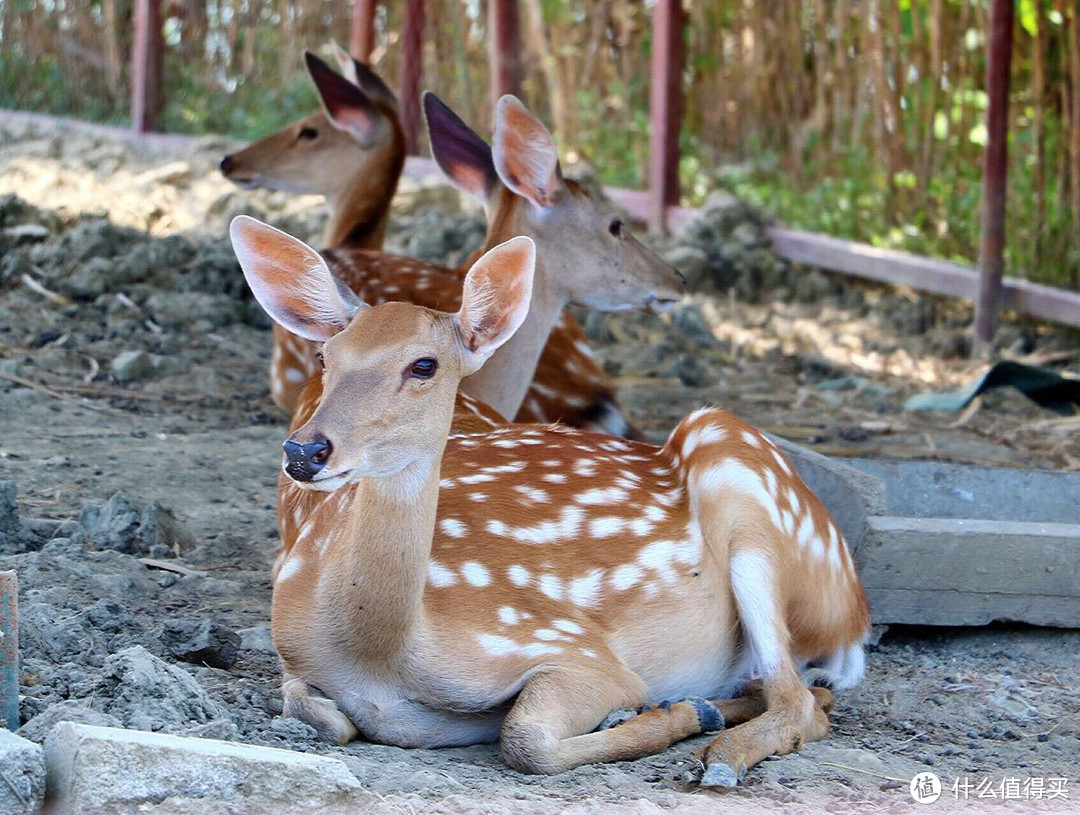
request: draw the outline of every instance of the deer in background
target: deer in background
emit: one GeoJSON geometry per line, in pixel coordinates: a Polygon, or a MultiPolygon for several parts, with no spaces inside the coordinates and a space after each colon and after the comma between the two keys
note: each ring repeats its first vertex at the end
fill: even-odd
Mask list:
{"type": "Polygon", "coordinates": [[[561,426],[510,425],[485,434],[451,434],[458,384],[483,366],[527,319],[537,259],[533,242],[522,236],[492,248],[472,265],[454,315],[400,302],[368,307],[337,281],[319,255],[299,241],[249,218],[237,218],[230,231],[247,282],[266,311],[289,330],[320,345],[325,368],[319,406],[285,441],[281,492],[311,497],[310,513],[278,573],[273,589],[272,630],[284,669],[284,713],[304,720],[329,740],[342,744],[356,737],[410,748],[500,742],[506,762],[525,773],[556,773],[586,763],[634,759],[701,732],[722,731],[699,752],[705,786],[734,786],[755,763],[827,735],[833,693],[861,680],[869,618],[865,596],[838,527],[779,450],[758,431],[721,410],[699,410],[681,421],[662,448],[561,426]],[[759,680],[744,696],[729,698],[750,680],[759,680]]]}
{"type": "MultiPolygon", "coordinates": [[[[337,49],[344,76],[337,75],[310,53],[307,62],[325,109],[222,160],[222,173],[242,185],[326,194],[332,212],[325,237],[331,248],[323,253],[334,271],[368,302],[403,299],[434,307],[451,306],[460,296],[462,271],[371,251],[381,247],[391,201],[404,158],[404,146],[394,96],[371,70],[337,49]]],[[[652,299],[637,302],[663,309],[683,293],[676,272],[631,238],[610,208],[571,182],[562,182],[554,145],[546,129],[526,112],[529,141],[535,133],[554,163],[556,183],[540,197],[512,194],[500,179],[490,147],[435,98],[424,101],[431,122],[433,109],[439,124],[432,126],[433,152],[455,185],[483,199],[490,215],[487,247],[501,241],[510,222],[533,207],[540,223],[579,219],[582,230],[565,229],[539,238],[545,255],[569,274],[582,264],[607,269],[611,276],[641,282],[643,273],[651,274],[652,299]]],[[[554,324],[532,334],[532,342],[548,340],[537,364],[525,368],[509,353],[478,380],[467,382],[465,392],[491,404],[499,414],[527,421],[560,421],[627,435],[634,433],[616,404],[613,385],[588,347],[579,324],[560,310],[553,317],[538,309],[531,325],[554,324]]],[[[270,388],[277,404],[292,414],[304,382],[319,371],[312,345],[275,325],[270,388]]],[[[524,161],[511,147],[505,162],[524,161]]]]}

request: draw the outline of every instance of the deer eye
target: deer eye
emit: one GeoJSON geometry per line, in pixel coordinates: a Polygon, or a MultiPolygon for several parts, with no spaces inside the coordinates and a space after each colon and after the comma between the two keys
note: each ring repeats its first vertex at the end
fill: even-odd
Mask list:
{"type": "Polygon", "coordinates": [[[430,379],[436,372],[438,365],[437,361],[432,358],[421,358],[413,363],[409,370],[408,376],[421,379],[430,379]]]}
{"type": "Polygon", "coordinates": [[[318,132],[315,128],[307,127],[303,127],[298,134],[298,140],[313,140],[318,137],[318,132]]]}
{"type": "Polygon", "coordinates": [[[320,350],[315,353],[315,357],[319,364],[321,370],[325,372],[326,368],[323,354],[320,350]]]}
{"type": "Polygon", "coordinates": [[[609,223],[608,229],[611,235],[619,238],[623,237],[623,220],[616,218],[609,223]]]}

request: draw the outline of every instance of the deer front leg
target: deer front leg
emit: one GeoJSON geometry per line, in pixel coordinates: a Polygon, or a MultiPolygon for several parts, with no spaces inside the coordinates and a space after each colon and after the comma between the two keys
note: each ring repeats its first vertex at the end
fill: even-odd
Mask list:
{"type": "Polygon", "coordinates": [[[283,698],[283,715],[299,719],[314,728],[323,739],[339,745],[343,745],[356,738],[359,732],[351,720],[340,710],[335,702],[298,677],[287,672],[283,676],[282,692],[283,698]]]}
{"type": "Polygon", "coordinates": [[[520,693],[503,726],[501,738],[503,752],[508,764],[523,772],[551,774],[561,772],[583,764],[630,760],[657,753],[678,741],[704,732],[720,730],[729,722],[745,722],[765,710],[764,697],[759,694],[727,700],[709,700],[694,698],[642,708],[643,684],[640,678],[613,660],[605,669],[598,668],[588,672],[559,668],[534,676],[520,693]],[[627,721],[609,729],[595,730],[611,710],[629,707],[643,710],[627,721]]]}

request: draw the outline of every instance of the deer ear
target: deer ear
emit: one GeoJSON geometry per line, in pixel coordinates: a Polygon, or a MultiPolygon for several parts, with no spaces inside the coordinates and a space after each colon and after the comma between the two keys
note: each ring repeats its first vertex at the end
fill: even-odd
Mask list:
{"type": "Polygon", "coordinates": [[[355,84],[359,84],[356,74],[355,66],[356,62],[348,51],[335,40],[330,40],[329,46],[333,52],[335,62],[337,63],[340,74],[355,84]]]}
{"type": "Polygon", "coordinates": [[[508,188],[540,207],[553,205],[564,189],[556,145],[547,128],[514,96],[509,94],[501,97],[496,107],[493,146],[494,165],[499,177],[508,188]]]}
{"type": "Polygon", "coordinates": [[[356,312],[365,306],[346,286],[335,278],[320,255],[300,240],[248,216],[237,216],[230,225],[230,239],[248,284],[257,300],[271,318],[290,331],[307,339],[320,342],[325,341],[346,327],[356,312]]]}
{"type": "Polygon", "coordinates": [[[355,58],[337,42],[332,40],[330,45],[342,76],[365,91],[371,98],[377,99],[390,107],[396,112],[399,108],[397,97],[376,72],[364,62],[355,58]]]}
{"type": "Polygon", "coordinates": [[[370,97],[357,85],[344,76],[336,73],[322,60],[310,52],[305,52],[306,63],[319,95],[322,106],[328,118],[335,127],[348,133],[362,145],[367,146],[373,142],[380,126],[380,114],[370,97]]]}
{"type": "Polygon", "coordinates": [[[491,149],[487,143],[461,120],[455,113],[432,92],[428,91],[423,94],[423,105],[429,133],[433,157],[442,171],[456,187],[486,203],[497,180],[491,149]]]}
{"type": "Polygon", "coordinates": [[[477,369],[516,332],[527,315],[530,303],[536,258],[535,245],[530,238],[520,235],[494,247],[477,260],[466,276],[461,309],[457,316],[461,338],[468,352],[473,370],[477,369]]]}

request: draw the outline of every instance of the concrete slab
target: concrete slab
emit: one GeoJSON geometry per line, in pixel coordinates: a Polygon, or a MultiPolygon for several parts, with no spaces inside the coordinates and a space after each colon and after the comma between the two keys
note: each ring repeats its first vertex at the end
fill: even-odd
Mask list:
{"type": "Polygon", "coordinates": [[[82,813],[123,811],[156,812],[187,810],[208,811],[241,811],[281,813],[354,811],[372,800],[341,760],[291,751],[227,742],[64,722],[57,725],[47,737],[45,748],[49,805],[56,811],[78,815],[82,813]]]}
{"type": "Polygon", "coordinates": [[[845,461],[849,466],[884,481],[886,491],[887,515],[932,518],[965,518],[1004,521],[1018,521],[1080,524],[1080,472],[1039,471],[946,464],[922,461],[901,461],[850,459],[845,461]]]}

